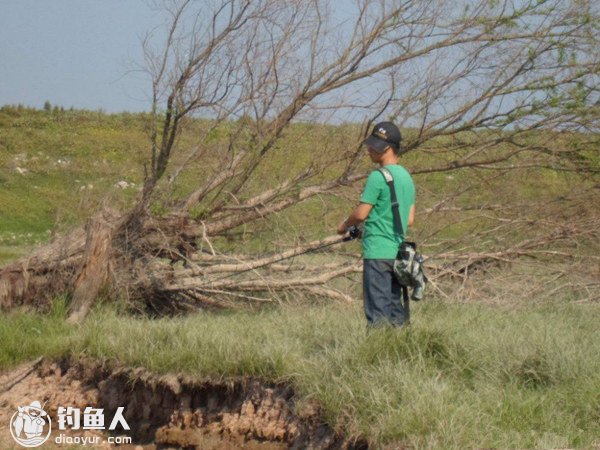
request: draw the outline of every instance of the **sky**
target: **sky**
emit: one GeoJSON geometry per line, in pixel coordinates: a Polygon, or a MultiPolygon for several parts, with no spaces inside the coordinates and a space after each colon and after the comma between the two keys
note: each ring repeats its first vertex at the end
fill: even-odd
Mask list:
{"type": "MultiPolygon", "coordinates": [[[[149,111],[151,86],[149,76],[138,69],[143,64],[142,40],[147,33],[160,27],[166,20],[164,13],[154,5],[161,2],[150,0],[0,0],[0,105],[19,104],[42,109],[46,100],[53,106],[104,111],[109,113],[149,111]]],[[[350,0],[331,0],[337,19],[353,16],[350,0]]],[[[356,88],[362,96],[376,98],[377,83],[367,80],[356,88]]],[[[339,115],[345,120],[356,119],[360,121],[362,116],[351,116],[342,111],[339,115]]],[[[195,0],[200,6],[207,0],[195,0]]]]}
{"type": "MultiPolygon", "coordinates": [[[[143,63],[142,41],[148,32],[158,29],[166,20],[164,12],[160,11],[160,1],[154,0],[0,0],[0,106],[21,104],[41,109],[47,100],[53,106],[81,109],[102,110],[109,113],[149,111],[151,86],[149,77],[138,69],[143,63]]],[[[335,0],[332,4],[339,5],[348,0],[335,0]]],[[[347,14],[348,4],[341,10],[347,14]]],[[[195,0],[201,3],[205,0],[195,0]]]]}
{"type": "Polygon", "coordinates": [[[149,79],[142,73],[133,69],[142,62],[141,40],[146,33],[161,24],[164,18],[146,0],[0,0],[0,105],[17,104],[41,108],[47,100],[53,105],[95,110],[101,109],[107,112],[144,111],[149,109],[150,103],[148,96],[150,89],[149,79]]]}
{"type": "MultiPolygon", "coordinates": [[[[159,10],[160,1],[146,0],[0,0],[0,106],[21,104],[41,109],[47,100],[53,106],[78,109],[101,110],[109,113],[149,111],[151,86],[149,77],[138,68],[143,64],[142,40],[148,32],[158,29],[166,20],[166,16],[159,10]]],[[[332,5],[341,5],[344,0],[335,0],[332,5]]],[[[349,14],[347,5],[341,11],[349,14]]]]}

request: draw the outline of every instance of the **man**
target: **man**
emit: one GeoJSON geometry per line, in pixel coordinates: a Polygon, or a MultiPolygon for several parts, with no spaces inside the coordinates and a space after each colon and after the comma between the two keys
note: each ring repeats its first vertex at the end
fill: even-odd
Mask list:
{"type": "MultiPolygon", "coordinates": [[[[339,234],[345,234],[349,227],[365,222],[362,239],[363,255],[363,282],[364,310],[369,326],[388,324],[401,327],[408,319],[402,303],[402,290],[393,273],[393,265],[400,246],[406,236],[398,233],[393,218],[390,190],[382,173],[376,170],[369,175],[358,205],[347,219],[340,224],[337,230],[339,234]]],[[[412,178],[406,169],[398,164],[398,157],[401,152],[401,135],[399,130],[392,122],[382,122],[375,125],[371,134],[363,143],[367,147],[371,161],[389,170],[393,177],[403,229],[406,234],[407,227],[413,224],[415,212],[415,188],[412,178]]]]}

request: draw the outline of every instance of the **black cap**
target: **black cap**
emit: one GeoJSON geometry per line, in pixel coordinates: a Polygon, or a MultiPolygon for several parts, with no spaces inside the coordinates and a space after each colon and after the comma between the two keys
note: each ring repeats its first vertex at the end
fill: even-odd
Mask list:
{"type": "Polygon", "coordinates": [[[399,129],[391,122],[381,122],[375,125],[370,136],[363,141],[363,144],[381,153],[383,153],[388,146],[391,146],[397,150],[400,150],[400,143],[402,139],[399,129]]]}

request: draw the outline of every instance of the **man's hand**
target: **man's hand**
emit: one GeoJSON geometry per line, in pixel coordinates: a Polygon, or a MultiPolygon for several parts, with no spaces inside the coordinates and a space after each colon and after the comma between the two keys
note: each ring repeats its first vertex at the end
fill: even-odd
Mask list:
{"type": "Polygon", "coordinates": [[[341,235],[347,234],[346,233],[348,228],[346,220],[345,220],[341,223],[340,223],[337,229],[337,233],[341,235]]]}
{"type": "Polygon", "coordinates": [[[357,226],[365,220],[368,216],[373,206],[370,204],[364,203],[360,203],[354,210],[350,216],[338,226],[337,233],[341,235],[345,234],[351,226],[357,226]]]}

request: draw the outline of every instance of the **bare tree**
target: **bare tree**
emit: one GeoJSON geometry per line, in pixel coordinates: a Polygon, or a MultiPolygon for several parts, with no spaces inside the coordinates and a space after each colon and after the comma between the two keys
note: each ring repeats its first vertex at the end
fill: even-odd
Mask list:
{"type": "MultiPolygon", "coordinates": [[[[360,143],[374,121],[385,116],[406,127],[405,149],[436,155],[436,165],[415,169],[414,175],[470,169],[479,171],[481,184],[513,167],[556,167],[578,173],[598,174],[598,166],[574,156],[598,142],[598,7],[591,1],[519,1],[441,2],[360,0],[346,11],[332,9],[330,3],[317,0],[220,0],[201,4],[187,0],[166,3],[169,23],[160,46],[155,36],[144,40],[145,65],[152,82],[152,111],[149,126],[150,148],[143,189],[133,210],[123,214],[107,211],[65,237],[4,268],[0,276],[0,301],[5,306],[66,291],[74,292],[73,319],[81,319],[107,279],[132,298],[153,298],[156,304],[214,303],[216,298],[257,299],[257,293],[300,288],[315,295],[348,298],[326,284],[330,279],[360,270],[355,264],[340,260],[314,275],[306,267],[302,276],[274,270],[267,276],[248,270],[315,247],[336,238],[296,245],[292,250],[257,260],[250,255],[219,255],[199,249],[200,242],[211,246],[211,239],[260,220],[319,195],[341,195],[366,178],[360,143]],[[272,169],[267,180],[263,172],[293,122],[323,122],[346,120],[363,123],[347,148],[324,148],[302,167],[272,169]],[[149,206],[190,171],[198,169],[200,160],[202,169],[197,186],[183,198],[167,199],[164,214],[151,214],[149,206]],[[180,146],[181,136],[203,117],[205,125],[195,136],[193,146],[180,146]],[[570,149],[556,134],[577,132],[582,146],[570,149]],[[221,277],[242,270],[249,275],[234,283],[221,277]],[[545,142],[534,140],[532,131],[547,131],[545,142]],[[224,135],[218,142],[212,137],[217,131],[224,135]]],[[[545,239],[505,246],[506,253],[489,252],[468,256],[469,264],[461,267],[456,243],[445,243],[435,252],[440,260],[439,273],[461,271],[474,261],[533,251],[561,237],[553,227],[545,239]]],[[[463,210],[491,211],[494,205],[455,205],[470,186],[441,198],[426,214],[440,214],[456,208],[463,210]]],[[[588,235],[594,231],[582,226],[581,233],[588,235]]],[[[514,216],[512,225],[524,219],[514,216]]]]}

